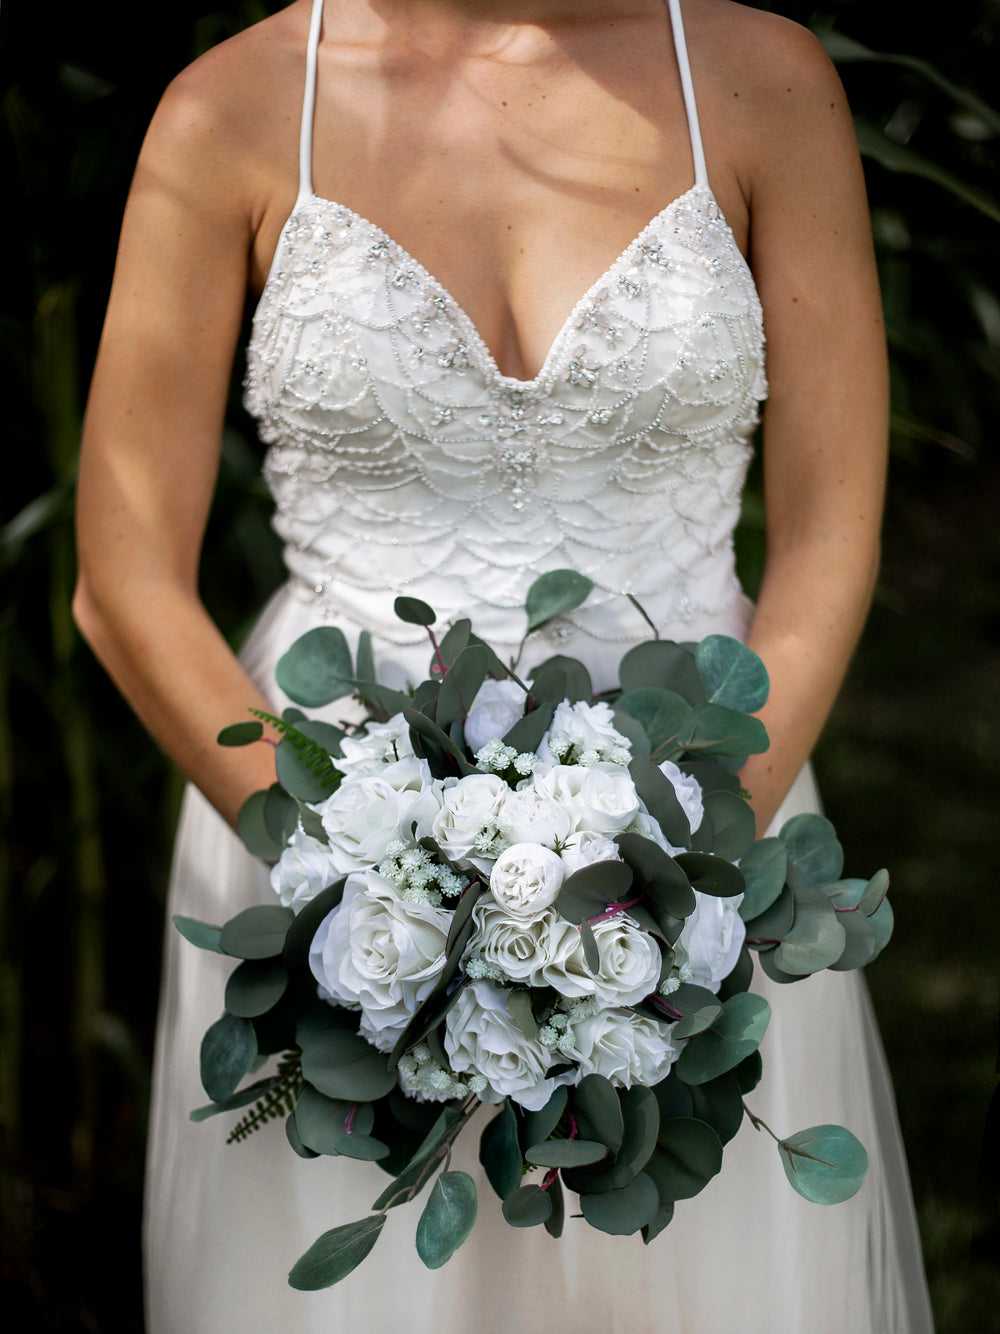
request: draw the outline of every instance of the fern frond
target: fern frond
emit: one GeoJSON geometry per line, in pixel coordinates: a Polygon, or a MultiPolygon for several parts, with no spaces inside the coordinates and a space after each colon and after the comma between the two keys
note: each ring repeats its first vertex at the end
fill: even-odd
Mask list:
{"type": "Polygon", "coordinates": [[[282,1119],[294,1110],[295,1104],[302,1085],[301,1053],[286,1053],[278,1063],[277,1080],[233,1128],[227,1138],[226,1144],[239,1143],[270,1120],[282,1119]]]}
{"type": "Polygon", "coordinates": [[[266,722],[281,732],[303,762],[316,776],[319,781],[325,783],[333,783],[339,778],[339,772],[335,767],[328,752],[317,742],[302,732],[291,723],[280,717],[260,709],[252,708],[248,711],[262,721],[266,722]]]}

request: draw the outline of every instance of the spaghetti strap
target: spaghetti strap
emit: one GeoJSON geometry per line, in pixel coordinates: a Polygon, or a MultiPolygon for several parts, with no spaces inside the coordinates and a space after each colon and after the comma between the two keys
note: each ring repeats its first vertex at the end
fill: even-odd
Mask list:
{"type": "Polygon", "coordinates": [[[680,74],[687,117],[696,184],[708,185],[708,176],[689,61],[679,0],[668,0],[675,53],[680,74]]]}
{"type": "Polygon", "coordinates": [[[322,21],[324,0],[313,0],[312,13],[306,52],[306,68],[300,134],[299,159],[299,186],[297,204],[312,194],[312,145],[316,84],[318,49],[322,21]]]}

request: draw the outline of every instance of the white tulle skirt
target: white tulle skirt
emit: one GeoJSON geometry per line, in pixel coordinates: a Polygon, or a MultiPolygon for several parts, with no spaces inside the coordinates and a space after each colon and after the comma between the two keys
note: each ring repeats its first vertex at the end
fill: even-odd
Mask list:
{"type": "MultiPolygon", "coordinates": [[[[773,1141],[746,1121],[726,1150],[723,1170],[697,1198],[678,1204],[672,1224],[647,1248],[638,1237],[610,1237],[571,1217],[558,1242],[539,1228],[511,1229],[477,1162],[478,1128],[475,1121],[459,1142],[452,1164],[473,1173],[479,1185],[479,1215],[473,1234],[443,1269],[431,1273],[418,1259],[412,1242],[420,1204],[394,1209],[371,1256],[341,1284],[322,1293],[295,1293],[286,1283],[287,1270],[322,1231],[366,1216],[388,1178],[374,1165],[341,1158],[297,1159],[279,1123],[268,1125],[238,1146],[224,1143],[233,1116],[191,1123],[187,1112],[206,1101],[197,1070],[203,1030],[221,1014],[229,960],[194,949],[168,928],[148,1157],[145,1229],[148,1334],[548,1334],[929,1334],[932,1324],[908,1179],[889,1076],[864,982],[859,975],[826,972],[792,987],[775,986],[758,971],[753,988],[767,997],[774,1014],[762,1048],[765,1076],[747,1103],[779,1135],[830,1121],[848,1126],[868,1148],[871,1169],[859,1194],[845,1204],[825,1208],[805,1202],[787,1185],[773,1141]]],[[[184,799],[167,911],[218,923],[254,902],[274,902],[267,873],[194,788],[184,799]]],[[[273,601],[251,638],[243,659],[266,690],[277,655],[311,623],[309,610],[286,590],[273,601]]],[[[803,771],[774,823],[819,806],[811,773],[803,771]]],[[[419,679],[428,657],[425,651],[397,656],[396,669],[419,679]]],[[[740,633],[746,608],[734,612],[734,625],[703,627],[740,633]]],[[[607,670],[622,650],[607,648],[607,670]]],[[[559,648],[583,656],[581,645],[559,648]]]]}

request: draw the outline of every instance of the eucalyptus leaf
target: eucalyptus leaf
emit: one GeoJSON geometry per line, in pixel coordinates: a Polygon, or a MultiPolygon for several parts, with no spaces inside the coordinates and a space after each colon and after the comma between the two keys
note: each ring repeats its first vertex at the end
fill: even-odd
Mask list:
{"type": "Polygon", "coordinates": [[[431,662],[432,671],[439,668],[438,655],[449,669],[471,641],[471,621],[467,618],[462,618],[452,624],[441,640],[438,647],[438,653],[433,656],[431,662]]]}
{"type": "Polygon", "coordinates": [[[425,1170],[434,1154],[440,1150],[457,1120],[461,1118],[461,1110],[449,1107],[439,1115],[406,1165],[375,1201],[372,1208],[377,1210],[390,1207],[390,1202],[397,1196],[401,1196],[393,1202],[398,1205],[405,1202],[405,1195],[400,1194],[416,1187],[418,1180],[423,1186],[432,1174],[425,1170]]]}
{"type": "Polygon", "coordinates": [[[723,1157],[723,1144],[715,1130],[704,1121],[691,1117],[681,1117],[661,1122],[658,1144],[645,1170],[654,1180],[662,1203],[691,1198],[699,1193],[704,1187],[721,1169],[723,1157]]]}
{"type": "Polygon", "coordinates": [[[624,862],[608,860],[592,863],[571,874],[564,880],[556,901],[556,906],[561,915],[576,926],[584,920],[598,916],[606,910],[608,904],[622,899],[629,891],[633,878],[632,871],[624,862]]]}
{"type": "Polygon", "coordinates": [[[428,604],[420,599],[408,596],[398,596],[394,602],[394,614],[405,623],[426,627],[433,625],[436,620],[436,613],[428,604]]]}
{"type": "Polygon", "coordinates": [[[509,1099],[505,1099],[499,1114],[490,1121],[483,1131],[480,1139],[479,1160],[492,1187],[501,1200],[512,1194],[520,1185],[524,1165],[518,1140],[517,1116],[509,1099]]]}
{"type": "Polygon", "coordinates": [[[786,1176],[796,1191],[806,1199],[819,1204],[834,1204],[843,1202],[855,1195],[863,1182],[868,1169],[868,1155],[864,1147],[850,1131],[838,1125],[820,1125],[799,1132],[781,1141],[778,1148],[786,1176]]]}
{"type": "Polygon", "coordinates": [[[753,811],[741,797],[729,792],[718,791],[705,795],[703,800],[705,813],[711,823],[712,833],[711,847],[707,850],[715,855],[731,861],[741,860],[752,847],[756,837],[756,823],[753,811]]]}
{"type": "Polygon", "coordinates": [[[320,1156],[317,1152],[309,1148],[303,1143],[299,1134],[294,1111],[285,1118],[285,1130],[286,1138],[290,1146],[297,1155],[305,1160],[314,1159],[320,1156]]]}
{"type": "Polygon", "coordinates": [[[606,1077],[593,1072],[584,1076],[576,1087],[574,1094],[574,1104],[595,1138],[608,1147],[612,1153],[617,1154],[621,1148],[624,1137],[624,1122],[618,1092],[606,1077]]]}
{"type": "Polygon", "coordinates": [[[689,1012],[675,1024],[672,1030],[672,1038],[678,1040],[696,1035],[708,1028],[718,1019],[722,1012],[723,1006],[718,1001],[689,1012]]]}
{"type": "Polygon", "coordinates": [[[792,974],[781,969],[776,960],[776,949],[769,949],[758,954],[758,963],[764,973],[772,981],[780,984],[786,985],[805,980],[808,974],[792,974]]]}
{"type": "Polygon", "coordinates": [[[211,925],[192,918],[180,915],[173,915],[172,920],[174,925],[183,937],[198,948],[211,952],[226,954],[221,945],[221,927],[211,925]]]}
{"type": "Polygon", "coordinates": [[[387,1057],[358,1035],[346,1030],[331,1029],[314,1035],[302,1048],[302,1072],[305,1079],[330,1098],[351,1101],[372,1101],[387,1094],[397,1083],[395,1071],[389,1068],[387,1057]]]}
{"type": "Polygon", "coordinates": [[[203,1037],[200,1050],[200,1071],[202,1084],[209,1098],[214,1102],[225,1101],[233,1095],[242,1079],[249,1073],[258,1055],[257,1038],[252,1024],[249,1020],[225,1014],[210,1026],[203,1037]]]}
{"type": "Polygon", "coordinates": [[[637,793],[651,816],[657,821],[666,840],[673,846],[686,846],[690,839],[690,825],[670,780],[661,773],[657,765],[652,759],[636,756],[631,761],[628,768],[637,793]]]}
{"type": "Polygon", "coordinates": [[[362,629],[359,634],[356,651],[356,677],[366,681],[374,681],[376,674],[372,634],[368,629],[362,629]]]}
{"type": "Polygon", "coordinates": [[[555,707],[550,701],[541,704],[530,713],[523,716],[509,729],[502,739],[503,743],[514,748],[519,753],[535,753],[543,737],[550,727],[555,713],[555,707]]]}
{"type": "Polygon", "coordinates": [[[276,663],[275,676],[279,688],[294,702],[306,708],[322,707],[350,693],[353,671],[350,650],[342,630],[333,626],[319,626],[307,632],[292,644],[276,663]]]}
{"type": "MultiPolygon", "coordinates": [[[[292,738],[285,736],[279,743],[275,752],[275,770],[278,781],[288,795],[304,803],[317,804],[323,801],[335,791],[340,781],[340,775],[327,766],[319,767],[297,749],[292,738]]],[[[293,801],[286,806],[287,816],[283,831],[284,843],[293,835],[298,823],[298,809],[293,801]]]]}
{"type": "Polygon", "coordinates": [[[340,1154],[339,1142],[347,1135],[347,1122],[353,1111],[352,1131],[366,1136],[373,1128],[374,1114],[370,1103],[356,1103],[346,1100],[329,1098],[306,1082],[300,1091],[295,1110],[297,1130],[302,1143],[316,1153],[335,1156],[340,1154]]]}
{"type": "Polygon", "coordinates": [[[678,1059],[676,1067],[679,1078],[690,1084],[704,1083],[734,1068],[759,1047],[770,1018],[770,1007],[763,998],[751,993],[740,993],[726,1001],[721,1015],[710,1028],[690,1039],[678,1059]]]}
{"type": "Polygon", "coordinates": [[[687,876],[693,888],[700,893],[716,897],[733,897],[743,892],[744,882],[741,871],[724,858],[700,852],[685,852],[677,855],[675,860],[687,876]]]}
{"type": "Polygon", "coordinates": [[[873,960],[877,952],[875,932],[868,917],[859,911],[852,911],[839,914],[838,919],[845,934],[845,948],[837,960],[828,966],[834,971],[847,971],[866,966],[873,960]]]}
{"type": "Polygon", "coordinates": [[[546,1104],[538,1111],[528,1112],[521,1118],[519,1142],[523,1145],[539,1142],[548,1138],[557,1125],[567,1107],[568,1093],[565,1085],[557,1085],[546,1104]]]}
{"type": "Polygon", "coordinates": [[[384,1212],[322,1233],[290,1270],[288,1281],[291,1287],[300,1291],[315,1291],[332,1286],[354,1270],[370,1253],[378,1239],[386,1219],[384,1212]]]}
{"type": "MultiPolygon", "coordinates": [[[[577,660],[564,655],[553,655],[532,669],[530,676],[534,683],[542,673],[554,668],[563,674],[565,681],[565,693],[563,697],[571,703],[582,702],[590,702],[593,696],[593,688],[591,678],[585,666],[577,660]]],[[[533,687],[533,693],[538,693],[533,687]]]]}
{"type": "Polygon", "coordinates": [[[568,1185],[579,1193],[616,1190],[629,1184],[644,1167],[655,1147],[659,1124],[659,1107],[655,1096],[649,1088],[639,1085],[618,1091],[623,1121],[622,1146],[614,1157],[589,1167],[569,1169],[565,1178],[568,1185]]]}
{"type": "Polygon", "coordinates": [[[707,703],[695,707],[690,713],[678,738],[678,746],[685,750],[705,754],[717,754],[733,756],[744,756],[766,752],[770,745],[766,730],[758,718],[716,704],[707,703]]]}
{"type": "Polygon", "coordinates": [[[276,904],[263,904],[244,909],[222,927],[220,940],[222,947],[226,953],[241,959],[262,959],[273,958],[281,955],[287,933],[294,918],[292,910],[276,904]]]}
{"type": "Polygon", "coordinates": [[[258,721],[247,721],[230,725],[224,728],[218,733],[217,740],[218,745],[230,747],[240,747],[260,740],[263,735],[263,724],[258,721]]]}
{"type": "MultiPolygon", "coordinates": [[[[531,993],[527,990],[510,989],[506,993],[506,1007],[508,1012],[513,1019],[524,1036],[530,1041],[537,1039],[540,1030],[532,1009],[531,993]]],[[[501,1194],[511,1193],[508,1191],[501,1194]]]]}
{"type": "Polygon", "coordinates": [[[740,861],[740,869],[745,881],[744,898],[739,910],[744,921],[749,921],[758,916],[773,904],[784,887],[787,870],[788,854],[784,843],[779,837],[761,838],[746,850],[740,861]]]}
{"type": "Polygon", "coordinates": [[[552,1200],[547,1192],[534,1183],[521,1187],[506,1198],[502,1206],[503,1215],[507,1223],[516,1227],[530,1227],[545,1223],[552,1214],[552,1200]]]}
{"type": "Polygon", "coordinates": [[[641,1230],[644,1244],[648,1244],[666,1228],[672,1220],[674,1215],[674,1203],[669,1203],[665,1205],[661,1203],[660,1207],[652,1220],[641,1230]]]}
{"type": "Polygon", "coordinates": [[[806,813],[791,818],[782,828],[779,836],[785,844],[789,858],[798,868],[808,882],[814,885],[823,885],[840,879],[843,868],[843,851],[831,822],[818,814],[806,813]]]}
{"type": "Polygon", "coordinates": [[[731,1071],[703,1084],[689,1086],[692,1099],[691,1115],[712,1127],[723,1145],[733,1138],[742,1124],[743,1114],[742,1092],[735,1073],[731,1071]]]}
{"type": "Polygon", "coordinates": [[[692,705],[706,701],[706,692],[697,668],[694,653],[675,642],[663,640],[643,641],[626,652],[619,665],[619,680],[623,691],[649,686],[676,692],[692,705]]]}
{"type": "Polygon", "coordinates": [[[693,912],[696,905],[693,891],[685,873],[675,860],[650,838],[631,832],[626,832],[616,836],[614,840],[623,860],[634,873],[634,888],[631,898],[637,893],[643,893],[673,916],[684,917],[693,912]]]}
{"type": "Polygon", "coordinates": [[[734,1068],[732,1073],[739,1086],[741,1093],[745,1095],[751,1092],[759,1085],[763,1072],[763,1063],[759,1050],[749,1055],[734,1068]]]}
{"type": "Polygon", "coordinates": [[[565,1218],[565,1201],[560,1179],[556,1175],[545,1190],[551,1201],[551,1213],[544,1221],[544,1226],[547,1233],[554,1238],[559,1238],[562,1234],[565,1218]]]}
{"type": "Polygon", "coordinates": [[[535,672],[531,680],[531,697],[538,703],[551,703],[557,706],[567,698],[568,684],[565,672],[559,667],[550,665],[535,672]]]}
{"type": "Polygon", "coordinates": [[[189,1120],[198,1123],[217,1115],[239,1109],[257,1102],[272,1088],[279,1083],[279,1076],[272,1075],[245,1087],[225,1099],[193,1109],[189,1114],[189,1120]]]}
{"type": "Polygon", "coordinates": [[[625,711],[615,706],[612,711],[613,725],[616,730],[629,741],[633,758],[645,758],[650,755],[651,747],[644,727],[640,722],[625,711]]]}
{"type": "Polygon", "coordinates": [[[468,645],[449,668],[442,682],[438,697],[435,718],[440,727],[447,729],[455,722],[464,723],[474,700],[487,675],[487,655],[484,647],[477,645],[468,645]]]}
{"type": "Polygon", "coordinates": [[[601,969],[601,957],[599,945],[589,919],[585,918],[580,922],[579,927],[585,961],[588,968],[595,976],[599,974],[601,969]]]}
{"type": "Polygon", "coordinates": [[[374,1137],[353,1130],[349,1133],[345,1133],[337,1142],[336,1149],[340,1155],[360,1161],[378,1161],[389,1157],[391,1151],[388,1145],[374,1137]]]}
{"type": "Polygon", "coordinates": [[[593,589],[593,581],[574,570],[562,569],[547,572],[534,581],[528,591],[525,604],[528,620],[528,632],[536,630],[558,615],[566,614],[582,604],[593,589]]]}
{"type": "Polygon", "coordinates": [[[746,922],[746,941],[749,946],[755,948],[771,948],[783,939],[792,928],[795,916],[795,900],[793,891],[785,886],[771,905],[762,913],[746,922]]]}
{"type": "Polygon", "coordinates": [[[650,1223],[659,1210],[660,1200],[656,1185],[650,1176],[643,1171],[624,1187],[595,1194],[581,1194],[580,1199],[581,1209],[586,1220],[592,1227],[612,1235],[632,1235],[650,1223]]]}
{"type": "Polygon", "coordinates": [[[300,967],[306,964],[313,939],[323,920],[341,903],[347,876],[342,876],[332,884],[323,889],[300,910],[288,928],[282,952],[283,962],[289,967],[300,967]]]}
{"type": "Polygon", "coordinates": [[[252,1018],[264,1014],[282,998],[288,985],[288,971],[280,962],[272,959],[242,961],[231,974],[227,982],[225,993],[225,1007],[228,1013],[244,1018],[252,1018]]]}
{"type": "Polygon", "coordinates": [[[889,888],[889,872],[883,867],[869,880],[858,905],[861,912],[870,916],[879,908],[884,901],[889,888]]]}
{"type": "Polygon", "coordinates": [[[876,955],[885,947],[891,937],[894,925],[894,913],[890,902],[886,897],[875,912],[868,919],[875,933],[876,955]]]}
{"type": "Polygon", "coordinates": [[[840,958],[846,944],[845,931],[829,898],[822,889],[808,885],[794,890],[795,906],[795,918],[793,926],[776,949],[774,963],[784,972],[797,975],[814,973],[833,964],[840,958]]]}
{"type": "Polygon", "coordinates": [[[274,838],[269,831],[264,816],[264,810],[268,795],[268,790],[260,790],[251,794],[243,804],[238,814],[237,827],[240,838],[251,854],[265,861],[276,861],[284,849],[284,843],[274,838]]]}
{"type": "Polygon", "coordinates": [[[416,1234],[416,1247],[419,1257],[428,1268],[437,1269],[445,1264],[471,1233],[477,1215],[477,1191],[473,1178],[463,1171],[448,1171],[442,1173],[435,1182],[418,1223],[416,1234]]]}
{"type": "Polygon", "coordinates": [[[625,711],[642,724],[652,750],[671,744],[680,733],[691,711],[691,705],[679,694],[652,686],[640,686],[622,693],[616,702],[616,709],[625,711]]]}
{"type": "Polygon", "coordinates": [[[696,649],[695,660],[710,702],[749,714],[757,713],[767,701],[769,690],[768,674],[761,659],[744,644],[733,638],[722,635],[710,635],[701,641],[696,649]]]}
{"type": "Polygon", "coordinates": [[[562,1169],[589,1165],[600,1162],[608,1156],[608,1148],[603,1143],[579,1139],[550,1139],[530,1146],[525,1152],[525,1160],[535,1166],[562,1169]]]}

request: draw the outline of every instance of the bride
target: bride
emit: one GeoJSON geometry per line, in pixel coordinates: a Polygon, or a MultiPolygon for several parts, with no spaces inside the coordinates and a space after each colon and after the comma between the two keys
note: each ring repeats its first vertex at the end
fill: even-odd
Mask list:
{"type": "MultiPolygon", "coordinates": [[[[633,593],[669,639],[737,633],[763,657],[771,676],[770,750],[742,770],[761,832],[817,802],[805,762],[831,705],[867,610],[876,566],[885,459],[886,381],[881,322],[859,162],[841,87],[814,39],[791,22],[723,0],[300,0],[207,54],[171,84],[153,121],[136,171],[87,418],[80,476],[78,625],[154,735],[191,779],[178,838],[169,910],[216,922],[271,894],[267,874],[229,830],[245,797],[274,778],[270,746],[231,751],[214,744],[220,727],[276,702],[273,664],[296,635],[320,622],[373,631],[382,680],[399,685],[424,675],[426,651],[391,614],[399,592],[425,598],[445,622],[465,613],[498,649],[520,640],[524,591],[543,570],[572,566],[595,580],[595,594],[538,648],[584,658],[599,690],[646,628],[623,593],[633,593]],[[236,660],[198,601],[197,578],[229,379],[248,286],[257,299],[245,401],[259,422],[289,575],[236,660]],[[767,571],[755,610],[737,588],[731,542],[759,403],[764,397],[767,571]]],[[[228,1149],[220,1119],[194,1126],[199,1036],[221,1010],[225,965],[170,936],[167,944],[147,1188],[146,1241],[149,1333],[573,1330],[583,1334],[925,1334],[932,1326],[892,1095],[863,985],[854,974],[823,974],[787,991],[756,981],[775,1009],[754,1110],[780,1133],[823,1121],[846,1123],[870,1150],[870,1177],[852,1202],[827,1210],[805,1203],[784,1182],[772,1145],[745,1123],[719,1176],[649,1248],[571,1225],[560,1243],[505,1225],[487,1187],[474,1235],[439,1274],[422,1269],[402,1210],[367,1263],[332,1291],[303,1295],[285,1287],[286,1269],[321,1231],[366,1213],[374,1189],[370,1164],[293,1158],[278,1129],[228,1149]]]]}

